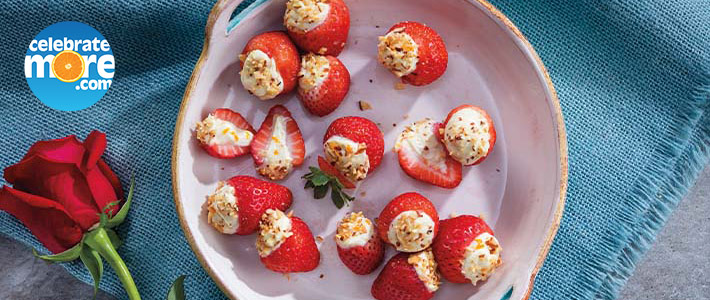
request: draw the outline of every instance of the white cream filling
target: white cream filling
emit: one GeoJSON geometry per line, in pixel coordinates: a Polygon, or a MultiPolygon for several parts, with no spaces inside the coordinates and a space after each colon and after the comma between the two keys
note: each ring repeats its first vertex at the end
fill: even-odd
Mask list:
{"type": "Polygon", "coordinates": [[[323,84],[329,74],[330,68],[328,59],[324,56],[310,53],[302,57],[301,68],[299,74],[299,87],[304,90],[308,91],[323,84]]]}
{"type": "Polygon", "coordinates": [[[247,130],[239,128],[230,122],[216,118],[214,115],[211,114],[202,121],[196,124],[196,136],[200,142],[206,145],[227,145],[244,147],[249,145],[253,138],[253,134],[247,130]]]}
{"type": "Polygon", "coordinates": [[[289,217],[280,210],[268,209],[262,216],[260,222],[260,231],[256,242],[256,246],[260,257],[266,257],[276,250],[285,242],[287,238],[293,235],[292,228],[292,223],[289,217]]]}
{"type": "Polygon", "coordinates": [[[280,94],[283,89],[283,79],[277,68],[275,60],[262,51],[257,49],[249,52],[246,57],[240,56],[241,60],[243,57],[243,67],[240,73],[241,81],[244,87],[252,94],[263,100],[271,99],[280,94]]]}
{"type": "Polygon", "coordinates": [[[419,278],[424,284],[429,292],[434,292],[439,289],[440,277],[437,271],[437,264],[434,258],[431,248],[425,250],[414,254],[411,254],[408,258],[408,263],[413,266],[419,278]]]}
{"type": "Polygon", "coordinates": [[[358,144],[357,142],[341,136],[334,135],[327,140],[324,145],[326,160],[332,164],[334,162],[334,167],[338,170],[347,178],[354,182],[362,180],[366,177],[370,167],[369,158],[366,151],[366,144],[362,143],[358,144]]]}
{"type": "Polygon", "coordinates": [[[484,232],[476,237],[467,247],[465,251],[464,257],[461,262],[462,268],[461,272],[466,278],[470,280],[473,285],[476,285],[478,281],[486,280],[502,262],[501,259],[501,253],[502,249],[494,236],[486,232],[484,232]]]}
{"type": "Polygon", "coordinates": [[[394,218],[388,229],[388,239],[395,247],[398,251],[407,252],[414,252],[423,250],[430,246],[434,237],[434,230],[435,224],[432,218],[428,214],[410,210],[401,213],[394,218]]]}
{"type": "Polygon", "coordinates": [[[208,209],[208,223],[218,230],[219,232],[227,234],[235,234],[239,227],[239,219],[237,201],[234,187],[222,181],[220,181],[214,194],[208,196],[208,201],[207,205],[208,209]]]}
{"type": "Polygon", "coordinates": [[[340,248],[347,249],[352,247],[365,246],[375,234],[374,227],[371,221],[365,217],[362,212],[354,212],[345,216],[338,224],[335,237],[335,241],[340,248]]]}
{"type": "Polygon", "coordinates": [[[280,179],[286,176],[293,169],[293,158],[287,145],[287,123],[290,118],[282,115],[275,115],[274,117],[271,138],[262,156],[263,160],[262,164],[256,170],[261,174],[267,176],[273,180],[280,179]]]}
{"type": "Polygon", "coordinates": [[[445,126],[444,135],[444,144],[452,157],[463,164],[468,165],[487,155],[490,148],[490,141],[491,135],[489,131],[489,123],[485,117],[477,110],[470,108],[460,110],[453,114],[445,126]]]}
{"type": "Polygon", "coordinates": [[[382,64],[394,74],[399,77],[405,76],[411,73],[415,70],[419,60],[418,53],[418,46],[409,34],[405,33],[403,28],[398,28],[386,34],[384,37],[379,37],[378,50],[378,61],[382,64]]]}
{"type": "Polygon", "coordinates": [[[428,118],[406,127],[399,136],[395,144],[395,151],[399,151],[400,149],[404,149],[409,152],[415,153],[429,165],[437,169],[442,172],[446,172],[446,158],[447,154],[443,145],[438,141],[437,137],[434,133],[434,128],[435,122],[428,118]]]}
{"type": "Polygon", "coordinates": [[[330,10],[330,5],[327,0],[289,0],[286,4],[286,11],[284,17],[284,24],[289,30],[304,33],[310,31],[323,23],[326,19],[330,10]]]}

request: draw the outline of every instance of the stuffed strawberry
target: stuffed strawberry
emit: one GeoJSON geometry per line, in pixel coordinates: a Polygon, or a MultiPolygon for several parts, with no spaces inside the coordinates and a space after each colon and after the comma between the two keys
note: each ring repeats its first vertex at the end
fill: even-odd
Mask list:
{"type": "Polygon", "coordinates": [[[447,67],[448,61],[448,54],[442,38],[432,29],[421,23],[408,21],[399,23],[392,26],[386,35],[379,37],[378,52],[378,61],[394,74],[406,83],[417,86],[426,85],[431,83],[443,75],[447,67]]]}
{"type": "Polygon", "coordinates": [[[240,78],[243,86],[250,93],[263,100],[271,99],[281,94],[287,93],[293,90],[296,86],[298,78],[298,73],[300,69],[300,57],[297,49],[286,34],[281,31],[272,31],[257,35],[250,39],[239,57],[241,64],[240,78]]]}
{"type": "Polygon", "coordinates": [[[443,135],[442,140],[452,158],[466,166],[475,165],[481,163],[489,154],[493,149],[496,139],[496,133],[492,119],[487,112],[479,107],[471,105],[462,105],[450,111],[444,123],[444,128],[438,131],[443,135]]]}
{"type": "Polygon", "coordinates": [[[337,56],[343,49],[347,39],[350,26],[350,21],[349,10],[343,0],[289,0],[286,4],[286,11],[284,17],[284,24],[287,29],[289,35],[292,39],[302,50],[319,54],[337,56]]]}
{"type": "Polygon", "coordinates": [[[273,180],[278,180],[284,178],[294,167],[303,164],[305,153],[305,145],[299,128],[296,122],[292,117],[290,112],[283,105],[275,105],[269,111],[266,117],[251,143],[251,151],[258,173],[273,180]]]}
{"type": "Polygon", "coordinates": [[[247,235],[255,232],[259,224],[260,218],[267,209],[287,210],[292,202],[292,194],[289,189],[283,186],[248,176],[236,176],[224,181],[220,181],[214,193],[208,196],[207,202],[208,216],[208,223],[222,233],[229,234],[247,235]]]}
{"type": "Polygon", "coordinates": [[[377,234],[374,224],[364,216],[362,212],[354,212],[347,215],[339,222],[335,238],[338,254],[342,262],[354,273],[360,275],[365,275],[371,273],[379,266],[383,259],[385,250],[384,245],[377,234]]]}
{"type": "Polygon", "coordinates": [[[298,95],[305,107],[313,114],[319,116],[324,116],[332,112],[338,107],[345,97],[348,92],[350,83],[350,74],[343,64],[335,56],[323,56],[310,53],[302,57],[301,66],[299,77],[298,95]]]}
{"type": "Polygon", "coordinates": [[[311,166],[311,172],[303,176],[307,181],[306,188],[314,187],[314,197],[318,199],[323,197],[331,186],[336,193],[331,193],[332,200],[339,209],[346,203],[355,199],[341,191],[342,188],[354,188],[356,182],[363,180],[367,175],[375,170],[380,163],[384,154],[384,145],[383,134],[374,122],[361,117],[348,116],[337,119],[330,124],[323,139],[324,143],[325,158],[318,157],[320,169],[311,166]]]}
{"type": "Polygon", "coordinates": [[[306,223],[301,220],[300,218],[284,214],[281,210],[273,209],[268,209],[261,218],[260,225],[260,231],[256,242],[256,246],[261,260],[265,267],[275,272],[283,273],[306,272],[313,270],[319,265],[320,259],[320,254],[312,234],[306,223]]]}
{"type": "Polygon", "coordinates": [[[469,215],[463,215],[457,217],[441,221],[440,230],[432,247],[442,276],[451,282],[460,283],[471,283],[475,285],[480,281],[486,280],[502,262],[501,257],[502,249],[494,236],[493,232],[483,220],[477,217],[469,215]]]}
{"type": "Polygon", "coordinates": [[[209,154],[215,157],[227,159],[232,158],[248,153],[250,150],[250,145],[255,133],[253,127],[238,113],[226,108],[217,109],[202,121],[196,124],[195,134],[202,148],[209,154]]]}
{"type": "Polygon", "coordinates": [[[439,218],[435,207],[428,199],[418,193],[410,192],[399,195],[392,200],[385,206],[376,220],[378,232],[383,241],[394,246],[398,251],[407,252],[415,252],[423,250],[430,246],[434,239],[437,233],[439,225],[439,218]]]}
{"type": "Polygon", "coordinates": [[[374,298],[380,300],[423,300],[430,299],[434,296],[434,292],[439,289],[440,279],[437,270],[437,264],[430,248],[417,253],[400,253],[391,258],[385,266],[374,282],[371,289],[371,293],[374,298]]]}
{"type": "Polygon", "coordinates": [[[453,188],[459,185],[462,179],[462,165],[458,162],[449,156],[444,146],[439,139],[438,131],[442,124],[427,118],[419,121],[405,128],[396,141],[394,149],[398,156],[401,168],[410,176],[415,179],[445,188],[453,188]]]}

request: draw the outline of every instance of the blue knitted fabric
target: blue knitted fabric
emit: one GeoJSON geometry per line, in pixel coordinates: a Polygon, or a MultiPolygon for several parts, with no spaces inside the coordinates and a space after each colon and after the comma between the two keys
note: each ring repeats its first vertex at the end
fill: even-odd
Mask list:
{"type": "MultiPolygon", "coordinates": [[[[585,1],[541,0],[531,1],[493,0],[493,4],[509,16],[533,44],[549,71],[561,101],[568,135],[570,172],[568,194],[564,218],[547,260],[536,281],[532,299],[613,299],[673,209],[710,157],[710,4],[707,0],[585,1]]],[[[224,297],[197,261],[186,241],[177,219],[172,198],[170,159],[174,124],[184,89],[203,45],[204,26],[213,1],[201,0],[166,1],[162,0],[142,1],[128,0],[60,1],[6,0],[0,13],[0,71],[0,128],[0,168],[17,162],[34,141],[76,134],[83,139],[93,128],[106,132],[109,142],[105,158],[125,183],[134,171],[137,181],[134,205],[126,222],[117,230],[126,241],[119,251],[131,270],[144,299],[163,299],[172,280],[185,273],[188,299],[212,299],[224,297]],[[32,38],[47,25],[66,20],[85,22],[101,32],[111,44],[117,62],[113,85],[104,98],[95,105],[79,112],[60,112],[45,107],[30,92],[23,76],[23,57],[32,38]]],[[[0,211],[0,232],[36,248],[45,250],[16,219],[0,211]]],[[[120,298],[126,297],[114,273],[108,270],[100,288],[120,298]]],[[[80,263],[63,264],[69,272],[86,282],[92,281],[80,263]]]]}

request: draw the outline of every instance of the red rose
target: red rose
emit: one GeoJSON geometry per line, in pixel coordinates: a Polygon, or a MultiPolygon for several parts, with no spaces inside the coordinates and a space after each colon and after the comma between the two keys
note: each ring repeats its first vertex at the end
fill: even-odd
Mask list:
{"type": "MultiPolygon", "coordinates": [[[[18,219],[51,251],[55,253],[63,252],[80,242],[84,233],[99,222],[99,212],[113,202],[123,198],[123,193],[119,179],[101,158],[107,144],[105,133],[93,130],[82,144],[74,135],[61,139],[36,142],[20,162],[4,169],[4,177],[13,187],[4,186],[0,192],[0,209],[8,212],[18,219]]],[[[115,205],[110,208],[109,215],[115,214],[119,207],[115,205]]]]}

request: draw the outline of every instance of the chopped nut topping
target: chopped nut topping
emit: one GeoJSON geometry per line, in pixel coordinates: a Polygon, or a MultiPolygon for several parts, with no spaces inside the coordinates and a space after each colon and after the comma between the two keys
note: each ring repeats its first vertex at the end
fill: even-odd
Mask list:
{"type": "Polygon", "coordinates": [[[257,49],[249,52],[245,59],[243,67],[240,73],[241,81],[246,90],[263,100],[271,99],[280,94],[283,89],[283,80],[277,68],[275,60],[262,51],[257,49]]]}
{"type": "Polygon", "coordinates": [[[256,243],[257,249],[261,257],[266,257],[278,248],[289,237],[294,234],[291,230],[292,223],[289,217],[281,211],[279,210],[268,209],[261,217],[260,224],[259,223],[260,231],[256,243]]]}
{"type": "Polygon", "coordinates": [[[329,0],[289,0],[286,4],[286,11],[284,15],[284,25],[291,31],[302,33],[308,32],[309,31],[323,23],[327,17],[330,9],[329,0]]]}
{"type": "Polygon", "coordinates": [[[374,235],[374,229],[372,221],[365,217],[362,212],[352,212],[345,216],[339,223],[336,231],[335,240],[338,245],[343,248],[347,248],[357,246],[364,246],[374,235]]]}
{"type": "Polygon", "coordinates": [[[418,46],[411,36],[404,31],[404,28],[400,27],[390,32],[384,36],[379,37],[378,52],[378,61],[382,64],[394,74],[399,77],[405,76],[413,72],[416,68],[418,61],[418,46]]]}
{"type": "Polygon", "coordinates": [[[434,230],[435,224],[431,217],[425,213],[418,211],[410,210],[400,213],[390,224],[388,234],[389,241],[394,244],[396,249],[403,252],[415,252],[420,251],[428,247],[432,243],[434,236],[434,230]]]}
{"type": "Polygon", "coordinates": [[[481,158],[487,155],[491,147],[490,142],[491,133],[489,131],[490,125],[484,115],[477,110],[470,108],[462,109],[456,112],[445,125],[443,142],[453,158],[465,165],[469,165],[477,161],[481,158]]]}
{"type": "Polygon", "coordinates": [[[299,74],[299,87],[307,91],[320,86],[325,81],[329,74],[330,66],[328,59],[324,56],[310,53],[303,56],[301,62],[301,68],[299,74]]]}
{"type": "Polygon", "coordinates": [[[406,88],[406,84],[405,84],[401,82],[396,82],[394,88],[396,90],[404,90],[406,88]]]}
{"type": "Polygon", "coordinates": [[[440,284],[440,276],[437,270],[437,265],[430,247],[425,250],[414,254],[410,254],[408,258],[408,263],[414,267],[419,279],[423,282],[429,291],[433,292],[437,290],[440,284]]]}
{"type": "Polygon", "coordinates": [[[366,101],[362,100],[360,100],[359,102],[358,100],[359,109],[362,111],[368,110],[372,109],[372,107],[370,103],[366,101]]]}
{"type": "Polygon", "coordinates": [[[261,164],[257,166],[257,171],[260,175],[265,176],[272,180],[279,180],[284,178],[293,168],[293,159],[287,145],[287,125],[286,123],[290,121],[290,118],[282,115],[275,115],[273,121],[272,136],[267,146],[259,155],[263,158],[261,164]]]}
{"type": "Polygon", "coordinates": [[[427,165],[444,173],[448,168],[446,164],[447,154],[445,149],[434,133],[436,122],[428,118],[426,118],[406,127],[399,136],[395,142],[394,151],[396,152],[402,149],[408,153],[416,154],[419,160],[423,162],[427,165]]]}
{"type": "Polygon", "coordinates": [[[461,262],[462,267],[461,271],[464,276],[471,281],[474,286],[477,282],[486,280],[502,263],[501,256],[500,256],[502,249],[494,236],[486,232],[484,232],[475,238],[467,247],[463,258],[461,262]]]}
{"type": "Polygon", "coordinates": [[[227,234],[235,234],[239,226],[239,221],[237,201],[235,195],[235,189],[230,185],[222,181],[220,181],[214,194],[208,196],[207,200],[208,218],[208,223],[218,230],[219,232],[227,234]]]}
{"type": "Polygon", "coordinates": [[[247,130],[244,130],[227,121],[221,120],[211,114],[202,121],[197,123],[196,122],[195,134],[199,142],[205,145],[224,145],[247,146],[251,141],[253,137],[253,134],[247,130]]]}
{"type": "Polygon", "coordinates": [[[333,136],[326,141],[324,145],[326,160],[343,174],[344,176],[353,181],[359,181],[365,178],[370,168],[369,159],[366,152],[367,145],[364,143],[358,143],[346,138],[338,136],[333,136]]]}

